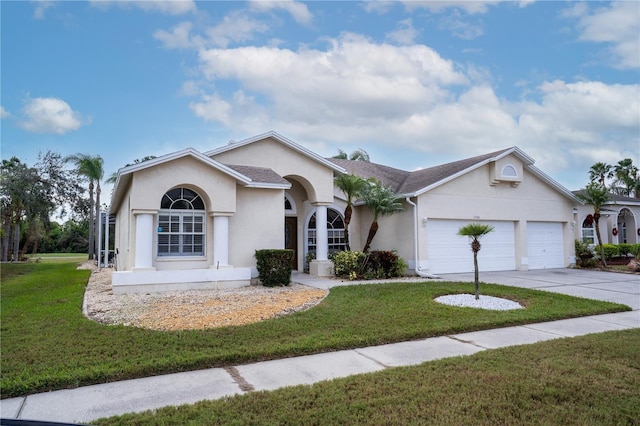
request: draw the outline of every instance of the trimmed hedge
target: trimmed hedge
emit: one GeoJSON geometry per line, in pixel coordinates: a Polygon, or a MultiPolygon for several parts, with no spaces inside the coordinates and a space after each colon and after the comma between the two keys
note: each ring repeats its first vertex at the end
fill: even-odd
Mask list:
{"type": "Polygon", "coordinates": [[[281,286],[288,286],[291,280],[292,264],[292,260],[294,255],[294,251],[290,249],[264,249],[255,251],[255,257],[257,260],[257,267],[260,281],[263,285],[268,287],[281,286]]]}

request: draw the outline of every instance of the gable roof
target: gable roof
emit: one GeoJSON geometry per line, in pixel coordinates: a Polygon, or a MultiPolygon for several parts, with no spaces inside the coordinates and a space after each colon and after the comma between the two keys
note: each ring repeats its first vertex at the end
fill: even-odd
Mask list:
{"type": "MultiPolygon", "coordinates": [[[[621,195],[613,194],[609,194],[609,201],[608,201],[602,205],[619,205],[623,206],[625,205],[640,206],[640,198],[629,197],[621,195]]],[[[576,191],[571,191],[576,195],[584,195],[586,190],[581,189],[576,191]]],[[[585,204],[584,202],[581,204],[585,204]]]]}
{"type": "Polygon", "coordinates": [[[533,165],[534,160],[517,147],[512,147],[486,154],[444,164],[411,172],[377,164],[351,160],[329,159],[348,171],[364,178],[373,178],[390,187],[399,195],[405,197],[418,196],[458,177],[470,172],[491,162],[512,154],[521,160],[526,168],[532,173],[553,187],[564,195],[576,201],[575,195],[533,165]]]}
{"type": "Polygon", "coordinates": [[[345,173],[345,170],[336,164],[287,138],[274,131],[269,131],[269,132],[239,141],[233,141],[224,146],[205,152],[204,155],[212,157],[218,154],[239,148],[269,138],[276,141],[301,154],[339,173],[345,173]]]}
{"type": "Polygon", "coordinates": [[[208,166],[225,174],[235,179],[239,185],[248,187],[252,187],[286,189],[290,188],[290,183],[270,169],[256,167],[240,166],[231,166],[225,165],[207,156],[192,148],[188,148],[125,167],[118,170],[117,176],[112,195],[110,204],[112,213],[115,212],[127,189],[132,178],[133,173],[153,167],[182,158],[189,157],[201,162],[208,166]]]}

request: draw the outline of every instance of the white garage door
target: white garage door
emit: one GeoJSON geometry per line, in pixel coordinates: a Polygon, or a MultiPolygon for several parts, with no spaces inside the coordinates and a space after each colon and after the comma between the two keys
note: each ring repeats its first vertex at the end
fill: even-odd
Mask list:
{"type": "Polygon", "coordinates": [[[529,269],[561,268],[565,267],[564,260],[563,223],[534,222],[527,222],[528,253],[529,269]]]}
{"type": "MultiPolygon", "coordinates": [[[[473,257],[468,237],[457,236],[458,229],[474,221],[442,220],[428,220],[427,229],[429,268],[429,272],[436,274],[474,272],[473,257]]],[[[494,231],[481,238],[481,249],[478,255],[479,271],[502,271],[515,270],[515,249],[514,222],[480,222],[494,227],[494,231]]]]}

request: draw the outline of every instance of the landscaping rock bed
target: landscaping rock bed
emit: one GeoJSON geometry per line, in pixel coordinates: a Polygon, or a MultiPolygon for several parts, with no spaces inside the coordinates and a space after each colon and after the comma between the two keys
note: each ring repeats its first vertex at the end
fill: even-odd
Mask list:
{"type": "Polygon", "coordinates": [[[83,307],[83,312],[86,317],[105,324],[130,326],[162,331],[177,330],[205,329],[253,323],[277,317],[316,306],[329,292],[294,283],[284,287],[276,287],[252,286],[228,290],[201,290],[138,294],[113,295],[111,284],[111,268],[97,269],[92,262],[87,262],[80,267],[93,270],[86,289],[83,307]]]}

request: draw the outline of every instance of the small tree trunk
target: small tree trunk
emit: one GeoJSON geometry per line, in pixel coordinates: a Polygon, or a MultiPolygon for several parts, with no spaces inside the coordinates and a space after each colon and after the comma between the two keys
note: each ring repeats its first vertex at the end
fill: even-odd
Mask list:
{"type": "Polygon", "coordinates": [[[379,226],[377,221],[373,221],[371,225],[365,246],[362,251],[366,253],[370,250],[371,243],[377,232],[379,226]]]}
{"type": "Polygon", "coordinates": [[[474,273],[475,293],[475,299],[479,301],[479,272],[478,261],[477,256],[478,258],[478,252],[474,251],[474,273]]]}
{"type": "Polygon", "coordinates": [[[600,214],[596,213],[595,215],[594,213],[594,218],[596,234],[598,241],[600,251],[601,259],[602,262],[605,267],[607,266],[604,251],[600,230],[599,223],[600,214]]]}
{"type": "Polygon", "coordinates": [[[344,221],[345,227],[344,231],[345,239],[345,247],[347,251],[351,251],[349,237],[349,232],[348,228],[351,220],[352,214],[352,209],[351,205],[347,205],[345,209],[344,216],[344,221]]]}
{"type": "Polygon", "coordinates": [[[19,256],[20,234],[20,222],[18,222],[14,224],[14,225],[13,256],[13,261],[16,262],[19,260],[19,256]]]}

